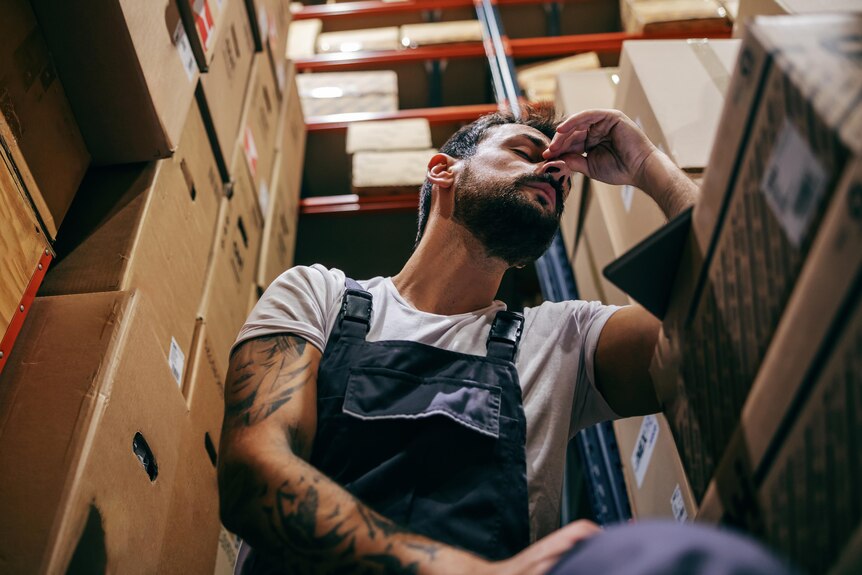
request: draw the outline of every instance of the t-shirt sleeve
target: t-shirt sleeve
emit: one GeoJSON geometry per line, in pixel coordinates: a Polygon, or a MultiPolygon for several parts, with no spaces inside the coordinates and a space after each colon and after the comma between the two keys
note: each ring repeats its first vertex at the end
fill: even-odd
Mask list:
{"type": "Polygon", "coordinates": [[[619,417],[611,408],[596,386],[595,365],[595,354],[600,335],[607,321],[621,307],[606,305],[594,301],[592,302],[578,302],[573,312],[572,320],[578,324],[578,332],[583,334],[583,340],[580,351],[579,365],[573,401],[570,429],[570,438],[582,429],[603,421],[618,419],[619,417]]]}
{"type": "Polygon", "coordinates": [[[316,264],[310,267],[298,266],[290,269],[280,275],[266,290],[251,312],[239,333],[233,347],[252,338],[279,333],[291,333],[302,337],[321,351],[325,348],[330,322],[343,295],[345,281],[343,272],[316,264]]]}

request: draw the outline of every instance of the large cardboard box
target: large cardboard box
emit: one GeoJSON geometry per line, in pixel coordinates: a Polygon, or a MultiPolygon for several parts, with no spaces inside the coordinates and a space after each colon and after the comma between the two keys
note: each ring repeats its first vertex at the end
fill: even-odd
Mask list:
{"type": "Polygon", "coordinates": [[[350,154],[362,151],[375,151],[421,149],[428,149],[432,147],[430,122],[425,118],[356,122],[350,123],[347,128],[346,145],[346,152],[350,154]]]}
{"type": "MultiPolygon", "coordinates": [[[[564,73],[596,69],[602,65],[596,52],[588,52],[559,59],[521,66],[516,69],[517,81],[523,89],[529,101],[554,100],[556,96],[558,76],[564,73]]],[[[607,108],[613,103],[612,99],[607,108]]]]}
{"type": "Polygon", "coordinates": [[[632,33],[640,33],[655,34],[663,32],[690,32],[694,35],[700,32],[731,27],[727,11],[721,3],[716,0],[620,0],[620,13],[624,31],[632,33]]]}
{"type": "Polygon", "coordinates": [[[224,180],[229,181],[228,167],[239,133],[252,65],[255,60],[255,47],[247,12],[241,0],[232,0],[225,6],[222,26],[226,32],[220,35],[208,73],[201,75],[200,84],[196,94],[203,116],[213,135],[213,146],[224,180]]]}
{"type": "Polygon", "coordinates": [[[579,291],[580,299],[601,301],[606,304],[617,305],[627,305],[631,302],[627,295],[603,276],[602,269],[616,259],[617,255],[614,251],[600,203],[596,199],[596,182],[591,180],[587,184],[588,196],[584,205],[585,212],[582,231],[578,240],[573,263],[575,278],[579,291]]]}
{"type": "Polygon", "coordinates": [[[359,195],[392,194],[418,192],[425,179],[430,159],[438,152],[435,148],[424,150],[395,150],[383,152],[371,151],[358,152],[352,156],[352,191],[359,195]]]}
{"type": "Polygon", "coordinates": [[[47,234],[53,239],[83,177],[90,159],[44,38],[29,3],[24,0],[11,0],[3,5],[3,17],[0,21],[0,145],[5,151],[22,181],[25,194],[33,203],[47,234]]]}
{"type": "Polygon", "coordinates": [[[207,325],[207,343],[212,364],[223,382],[227,372],[230,348],[246,318],[249,289],[254,283],[263,230],[263,221],[251,175],[247,168],[239,145],[233,159],[233,171],[236,175],[231,197],[223,199],[219,214],[219,226],[213,246],[206,278],[206,287],[198,309],[198,315],[207,325]]]}
{"type": "Polygon", "coordinates": [[[273,184],[268,210],[265,215],[263,236],[256,277],[256,285],[265,288],[281,273],[292,267],[295,249],[299,204],[299,199],[295,187],[291,185],[291,175],[282,171],[283,153],[279,152],[272,180],[273,184]]]}
{"type": "Polygon", "coordinates": [[[397,50],[401,47],[399,30],[397,26],[376,28],[349,30],[334,32],[323,32],[318,35],[316,48],[318,53],[357,52],[362,51],[374,51],[397,50]]]}
{"type": "Polygon", "coordinates": [[[231,1],[225,7],[225,0],[177,0],[180,13],[187,32],[192,52],[201,72],[207,72],[218,50],[218,45],[223,35],[226,8],[230,7],[231,1]]]}
{"type": "Polygon", "coordinates": [[[224,407],[224,382],[208,353],[212,346],[206,344],[207,330],[204,322],[198,322],[190,367],[183,386],[188,408],[188,422],[180,439],[180,451],[182,455],[177,468],[177,480],[174,484],[168,514],[170,531],[164,539],[159,558],[159,573],[214,573],[216,561],[214,551],[218,543],[220,529],[219,502],[216,467],[224,407]]]}
{"type": "MultiPolygon", "coordinates": [[[[289,3],[283,0],[268,0],[258,5],[258,25],[261,31],[265,30],[266,41],[268,49],[275,63],[285,60],[288,37],[288,32],[292,18],[289,3]]],[[[283,82],[279,86],[283,88],[283,82]]]]}
{"type": "Polygon", "coordinates": [[[175,0],[99,2],[88,4],[86,11],[75,3],[62,0],[36,0],[32,3],[88,149],[95,163],[105,164],[146,161],[170,156],[176,148],[192,101],[199,72],[175,0]]]}
{"type": "MultiPolygon", "coordinates": [[[[306,128],[296,82],[293,64],[288,61],[286,89],[282,104],[282,110],[280,114],[279,131],[276,137],[277,150],[281,157],[280,170],[280,176],[283,187],[282,192],[298,199],[300,195],[306,145],[306,128]]],[[[267,209],[262,203],[262,208],[265,213],[267,209]]]]}
{"type": "Polygon", "coordinates": [[[292,60],[312,57],[316,53],[317,39],[322,30],[322,20],[318,19],[308,19],[291,22],[287,38],[286,57],[292,60]]]}
{"type": "Polygon", "coordinates": [[[734,37],[743,37],[746,23],[752,18],[758,16],[771,15],[802,14],[824,12],[862,12],[862,3],[855,0],[741,0],[738,3],[738,8],[735,19],[733,33],[734,37]]]}
{"type": "Polygon", "coordinates": [[[400,27],[400,44],[406,48],[413,48],[418,46],[465,42],[479,42],[483,41],[482,24],[477,20],[465,20],[461,21],[432,22],[417,24],[405,24],[400,27]]]}
{"type": "MultiPolygon", "coordinates": [[[[11,169],[11,162],[4,149],[0,148],[0,230],[0,245],[4,246],[0,254],[0,277],[4,278],[0,284],[0,342],[4,341],[4,337],[10,324],[15,316],[23,313],[20,308],[22,297],[39,265],[39,260],[48,248],[48,243],[39,226],[31,206],[24,194],[23,186],[11,169]]],[[[3,344],[0,348],[0,371],[8,360],[11,349],[3,344]]]]}
{"type": "Polygon", "coordinates": [[[849,158],[862,152],[862,118],[857,105],[862,75],[832,40],[858,31],[861,19],[847,16],[794,17],[758,19],[746,38],[742,57],[747,62],[731,82],[718,138],[722,145],[714,148],[693,219],[693,229],[665,323],[664,339],[657,352],[656,380],[668,410],[668,417],[682,447],[683,456],[695,494],[700,498],[739,420],[739,414],[807,255],[822,216],[849,158]]]}
{"type": "Polygon", "coordinates": [[[715,134],[718,128],[726,90],[735,65],[740,44],[739,40],[651,40],[624,42],[619,71],[620,83],[614,107],[624,112],[638,124],[657,147],[670,156],[679,167],[687,171],[699,172],[705,168],[709,159],[715,134]]]}
{"type": "Polygon", "coordinates": [[[398,84],[396,72],[389,70],[380,71],[298,74],[296,78],[305,118],[322,115],[369,112],[395,112],[398,108],[398,84]]]}
{"type": "Polygon", "coordinates": [[[666,418],[661,414],[653,414],[642,417],[627,418],[614,421],[613,425],[622,460],[624,477],[626,482],[632,514],[636,519],[659,518],[671,518],[681,522],[692,520],[695,516],[697,508],[666,418]]]}
{"type": "MultiPolygon", "coordinates": [[[[281,99],[274,74],[266,53],[256,53],[249,88],[242,115],[240,139],[246,165],[252,177],[258,196],[265,196],[269,194],[270,178],[273,169],[277,144],[279,114],[281,107],[281,99]]],[[[232,177],[238,177],[232,173],[232,177]]]]}
{"type": "Polygon", "coordinates": [[[39,294],[52,295],[138,289],[157,304],[156,316],[163,349],[173,357],[176,381],[182,382],[185,360],[189,356],[197,310],[203,291],[208,258],[216,228],[218,209],[223,192],[202,120],[196,108],[189,114],[187,129],[174,158],[155,162],[91,169],[70,211],[70,216],[56,245],[58,258],[45,278],[39,294]]]}
{"type": "Polygon", "coordinates": [[[168,522],[168,510],[181,456],[179,442],[186,419],[186,406],[180,389],[172,375],[167,352],[162,343],[153,306],[141,293],[115,292],[36,298],[11,360],[0,377],[0,458],[4,471],[0,480],[0,508],[5,519],[0,525],[0,553],[4,558],[5,573],[60,573],[71,572],[156,573],[163,537],[176,536],[168,522]]]}

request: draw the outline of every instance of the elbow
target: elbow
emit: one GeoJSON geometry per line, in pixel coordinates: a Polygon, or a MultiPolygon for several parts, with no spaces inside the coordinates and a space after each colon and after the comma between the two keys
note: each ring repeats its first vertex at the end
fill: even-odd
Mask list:
{"type": "Polygon", "coordinates": [[[259,490],[255,488],[256,481],[254,469],[245,462],[241,461],[220,458],[218,468],[219,513],[221,522],[227,530],[242,537],[246,536],[244,527],[247,523],[248,516],[251,511],[252,499],[259,490]]]}

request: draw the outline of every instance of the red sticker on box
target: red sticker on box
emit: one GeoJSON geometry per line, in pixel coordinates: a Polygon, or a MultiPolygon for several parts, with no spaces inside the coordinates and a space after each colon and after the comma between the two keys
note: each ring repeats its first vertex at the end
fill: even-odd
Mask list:
{"type": "Polygon", "coordinates": [[[244,149],[247,162],[253,178],[255,178],[256,174],[258,158],[258,154],[251,129],[246,127],[244,138],[244,149]]]}
{"type": "Polygon", "coordinates": [[[196,26],[204,48],[208,49],[213,37],[214,20],[207,0],[191,0],[196,26]]]}

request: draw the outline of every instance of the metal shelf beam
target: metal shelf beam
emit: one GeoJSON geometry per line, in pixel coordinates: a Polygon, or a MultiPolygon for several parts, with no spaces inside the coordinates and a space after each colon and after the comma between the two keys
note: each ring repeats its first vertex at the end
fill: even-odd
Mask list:
{"type": "MultiPolygon", "coordinates": [[[[300,20],[317,18],[325,20],[339,18],[372,15],[379,15],[430,10],[439,10],[468,7],[474,4],[474,0],[409,0],[401,2],[385,2],[378,0],[367,0],[355,2],[306,6],[293,14],[293,20],[300,20]]],[[[595,3],[605,0],[566,0],[558,3],[551,0],[496,0],[493,4],[500,5],[565,4],[595,3]]]]}
{"type": "Polygon", "coordinates": [[[416,193],[378,196],[360,196],[353,194],[304,198],[300,200],[300,215],[343,214],[351,214],[359,212],[366,213],[382,213],[415,212],[418,208],[418,188],[416,193]]]}
{"type": "Polygon", "coordinates": [[[498,104],[480,104],[472,105],[406,109],[389,112],[350,113],[308,117],[306,121],[307,131],[345,130],[349,124],[364,121],[389,120],[417,118],[426,118],[431,125],[474,121],[481,116],[498,110],[498,104]]]}

